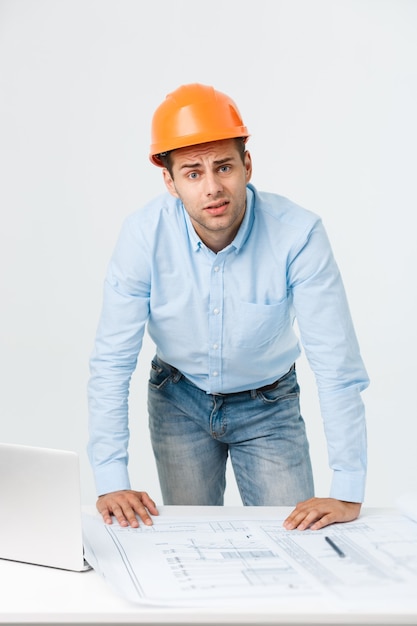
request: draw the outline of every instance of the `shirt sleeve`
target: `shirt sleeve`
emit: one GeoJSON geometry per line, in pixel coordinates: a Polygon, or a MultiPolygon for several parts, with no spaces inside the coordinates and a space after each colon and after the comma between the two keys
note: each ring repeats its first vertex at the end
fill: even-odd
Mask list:
{"type": "Polygon", "coordinates": [[[88,385],[89,417],[89,432],[88,455],[93,469],[98,495],[118,490],[131,488],[127,470],[129,433],[128,422],[128,399],[130,382],[142,344],[145,326],[149,315],[150,273],[147,257],[146,242],[140,239],[140,233],[134,231],[128,220],[126,220],[110,262],[104,284],[103,303],[93,353],[90,360],[90,377],[88,385]]]}
{"type": "Polygon", "coordinates": [[[302,344],[316,380],[328,451],[329,463],[333,473],[330,496],[345,501],[362,502],[364,497],[367,463],[367,451],[365,413],[361,393],[370,383],[360,353],[342,280],[322,223],[318,220],[306,239],[295,253],[289,267],[289,283],[302,344]]]}

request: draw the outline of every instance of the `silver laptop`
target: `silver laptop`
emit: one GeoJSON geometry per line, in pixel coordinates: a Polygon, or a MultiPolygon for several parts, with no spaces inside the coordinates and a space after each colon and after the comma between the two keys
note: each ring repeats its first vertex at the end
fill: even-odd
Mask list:
{"type": "Polygon", "coordinates": [[[12,444],[0,443],[0,558],[75,571],[83,571],[90,568],[83,555],[79,458],[76,452],[12,444]]]}

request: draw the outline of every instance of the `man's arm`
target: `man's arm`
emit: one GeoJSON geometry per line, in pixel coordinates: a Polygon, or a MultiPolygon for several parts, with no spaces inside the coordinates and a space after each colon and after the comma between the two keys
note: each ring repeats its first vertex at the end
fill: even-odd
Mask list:
{"type": "Polygon", "coordinates": [[[89,437],[88,452],[95,479],[97,494],[107,494],[124,490],[131,490],[127,467],[129,434],[128,421],[128,402],[130,382],[142,344],[145,326],[149,315],[149,296],[150,284],[147,248],[143,243],[143,234],[127,219],[124,224],[107,271],[103,295],[103,304],[95,341],[94,350],[90,360],[90,377],[88,387],[89,411],[89,437]]]}
{"type": "Polygon", "coordinates": [[[365,412],[360,393],[370,384],[360,353],[341,277],[323,226],[319,221],[310,233],[303,246],[298,250],[289,267],[289,278],[295,314],[300,332],[301,341],[317,383],[321,411],[327,443],[329,462],[333,474],[330,498],[314,498],[298,504],[285,523],[286,528],[320,528],[334,522],[350,521],[358,516],[364,496],[367,463],[366,454],[366,433],[365,412]]]}

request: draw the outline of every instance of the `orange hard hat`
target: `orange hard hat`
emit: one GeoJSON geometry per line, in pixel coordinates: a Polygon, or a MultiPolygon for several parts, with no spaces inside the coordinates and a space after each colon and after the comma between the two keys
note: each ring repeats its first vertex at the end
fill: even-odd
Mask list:
{"type": "Polygon", "coordinates": [[[195,83],[182,86],[166,96],[165,100],[155,111],[152,122],[151,145],[149,159],[156,165],[162,167],[163,165],[157,155],[183,147],[224,139],[242,137],[247,138],[249,134],[236,105],[230,97],[216,90],[210,86],[195,83]]]}

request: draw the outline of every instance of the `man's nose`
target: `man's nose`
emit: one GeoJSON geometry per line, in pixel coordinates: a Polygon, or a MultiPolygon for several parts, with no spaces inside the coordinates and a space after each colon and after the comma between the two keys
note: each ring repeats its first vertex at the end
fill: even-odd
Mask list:
{"type": "Polygon", "coordinates": [[[215,196],[223,189],[220,177],[216,172],[210,172],[205,174],[205,191],[207,195],[215,196]]]}

